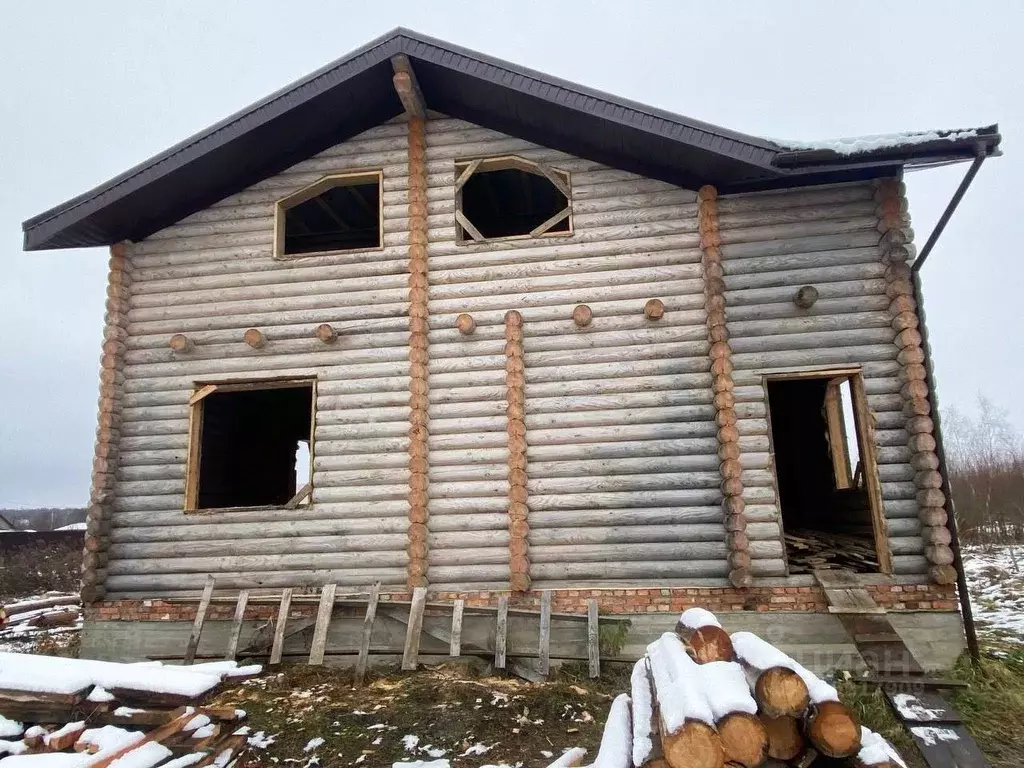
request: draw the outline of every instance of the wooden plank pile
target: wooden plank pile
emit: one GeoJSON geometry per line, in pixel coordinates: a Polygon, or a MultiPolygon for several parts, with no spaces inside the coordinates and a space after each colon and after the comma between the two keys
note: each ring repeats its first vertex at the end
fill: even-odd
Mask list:
{"type": "Polygon", "coordinates": [[[790,574],[810,574],[814,569],[845,568],[857,573],[877,573],[880,569],[874,544],[869,536],[858,536],[800,529],[784,533],[790,574]]]}
{"type": "MultiPolygon", "coordinates": [[[[595,765],[605,768],[743,768],[830,765],[881,768],[906,767],[896,751],[881,736],[861,727],[854,713],[840,702],[836,689],[762,639],[749,632],[727,633],[710,612],[696,607],[683,613],[674,633],[666,633],[648,647],[646,656],[634,666],[630,693],[619,695],[611,708],[595,765]]],[[[570,768],[582,762],[581,750],[564,755],[549,768],[570,768]]]]}
{"type": "Polygon", "coordinates": [[[196,665],[188,668],[164,666],[158,663],[130,664],[0,653],[0,756],[6,768],[28,768],[58,765],[68,768],[107,768],[115,763],[140,768],[184,768],[188,766],[227,765],[247,746],[248,728],[241,724],[246,712],[229,707],[203,706],[229,678],[235,680],[261,673],[259,666],[239,667],[231,661],[196,665]]]}
{"type": "Polygon", "coordinates": [[[0,607],[0,637],[7,639],[21,638],[32,634],[34,630],[39,631],[60,628],[72,628],[79,624],[81,617],[81,607],[80,598],[77,594],[55,593],[49,593],[0,607]]]}

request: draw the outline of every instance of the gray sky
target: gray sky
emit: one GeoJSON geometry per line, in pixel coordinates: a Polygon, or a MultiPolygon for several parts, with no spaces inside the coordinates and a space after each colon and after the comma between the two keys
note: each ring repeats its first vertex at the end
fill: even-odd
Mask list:
{"type": "MultiPolygon", "coordinates": [[[[924,270],[925,294],[942,403],[970,409],[980,391],[1008,410],[1017,430],[1024,428],[1024,400],[1016,394],[1022,366],[1021,306],[1024,154],[1018,142],[1024,110],[1021,40],[1024,4],[1017,2],[762,2],[595,2],[360,2],[79,2],[11,3],[0,28],[0,317],[0,506],[86,504],[92,455],[107,253],[102,249],[22,253],[20,221],[85,190],[398,25],[626,97],[751,134],[808,140],[875,133],[1000,123],[1007,156],[987,162],[924,270]]],[[[962,165],[909,175],[909,203],[921,245],[967,167],[962,165]]]]}

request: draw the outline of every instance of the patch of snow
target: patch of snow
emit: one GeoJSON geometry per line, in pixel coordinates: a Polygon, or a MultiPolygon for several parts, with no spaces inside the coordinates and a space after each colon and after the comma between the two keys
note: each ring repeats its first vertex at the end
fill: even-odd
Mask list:
{"type": "Polygon", "coordinates": [[[408,734],[401,738],[405,751],[410,752],[415,752],[419,742],[419,736],[408,734]]]}
{"type": "Polygon", "coordinates": [[[431,758],[439,758],[447,754],[448,750],[438,747],[434,747],[431,743],[419,749],[431,758]]]}
{"type": "Polygon", "coordinates": [[[554,754],[553,752],[546,750],[540,750],[540,752],[541,756],[547,759],[550,759],[554,754]]]}
{"type": "Polygon", "coordinates": [[[673,633],[664,633],[660,639],[650,644],[647,649],[661,714],[669,733],[675,733],[689,720],[697,720],[714,727],[714,717],[700,684],[697,671],[698,665],[690,658],[678,637],[673,633]]]}
{"type": "Polygon", "coordinates": [[[976,620],[980,628],[998,632],[1004,639],[1024,644],[1024,545],[963,545],[964,570],[968,580],[970,597],[976,620]]]}
{"type": "Polygon", "coordinates": [[[199,727],[195,729],[192,735],[192,738],[199,739],[207,738],[214,735],[217,731],[216,726],[211,723],[199,727]]]}
{"type": "Polygon", "coordinates": [[[200,713],[194,717],[184,726],[183,731],[191,731],[208,726],[211,722],[209,717],[200,713]]]}
{"type": "Polygon", "coordinates": [[[70,694],[98,685],[106,689],[119,688],[181,695],[196,699],[220,683],[221,675],[196,672],[187,667],[156,666],[129,664],[79,659],[0,652],[0,678],[5,688],[28,692],[70,694]]]}
{"type": "Polygon", "coordinates": [[[459,757],[465,757],[475,755],[483,755],[492,749],[497,746],[497,742],[489,746],[479,742],[477,742],[465,750],[459,757]]]}
{"type": "Polygon", "coordinates": [[[556,760],[549,765],[548,768],[571,768],[578,765],[587,754],[587,749],[576,747],[567,750],[556,760]]]}
{"type": "Polygon", "coordinates": [[[697,607],[692,607],[683,612],[679,619],[679,623],[690,629],[696,629],[706,626],[712,626],[721,628],[721,625],[713,613],[703,608],[697,607]]]}
{"type": "Polygon", "coordinates": [[[164,764],[159,768],[186,768],[197,763],[206,757],[206,753],[200,752],[187,754],[164,764]]]}
{"type": "Polygon", "coordinates": [[[375,746],[379,746],[383,741],[383,737],[378,737],[372,741],[371,744],[375,746]]]}
{"type": "Polygon", "coordinates": [[[741,665],[735,662],[715,661],[696,666],[702,683],[701,684],[715,720],[719,720],[732,712],[745,712],[751,714],[757,714],[757,705],[751,694],[741,665]]]}
{"type": "Polygon", "coordinates": [[[829,150],[844,156],[886,149],[911,146],[934,141],[943,140],[952,142],[978,136],[977,128],[968,130],[948,131],[931,130],[871,135],[815,141],[770,140],[789,150],[829,150]]]}
{"type": "Polygon", "coordinates": [[[18,755],[26,751],[28,748],[23,740],[12,741],[6,740],[0,740],[0,755],[5,754],[18,755]]]}
{"type": "MultiPolygon", "coordinates": [[[[392,764],[392,768],[451,768],[449,761],[444,759],[427,762],[420,760],[412,762],[397,762],[392,764]]],[[[358,758],[357,763],[362,762],[358,758]]],[[[365,754],[359,757],[365,757],[365,754]]]]}
{"type": "MultiPolygon", "coordinates": [[[[650,683],[647,672],[647,658],[641,658],[634,666],[631,676],[631,696],[633,704],[633,736],[632,755],[633,765],[640,766],[646,763],[653,750],[652,731],[653,704],[651,697],[650,683]]],[[[549,753],[546,757],[552,757],[549,753]]]]}
{"type": "MultiPolygon", "coordinates": [[[[132,715],[142,713],[146,711],[145,709],[128,707],[126,706],[121,706],[116,708],[113,714],[118,717],[131,717],[132,715]]],[[[190,721],[190,724],[185,726],[185,730],[191,730],[190,726],[192,721],[190,721]]],[[[209,722],[208,717],[206,722],[209,722]]],[[[198,727],[197,725],[192,727],[198,727]]]]}
{"type": "Polygon", "coordinates": [[[594,768],[619,768],[630,764],[632,757],[632,731],[630,697],[626,694],[620,694],[613,702],[606,721],[597,757],[594,763],[594,768]]]}
{"type": "Polygon", "coordinates": [[[87,526],[86,522],[78,522],[59,527],[53,530],[60,531],[69,531],[86,530],[87,526]]]}
{"type": "Polygon", "coordinates": [[[862,726],[861,731],[861,748],[857,756],[857,761],[865,766],[878,765],[886,763],[893,763],[904,768],[908,768],[896,750],[880,735],[862,726]]]}
{"type": "Polygon", "coordinates": [[[895,694],[892,698],[893,702],[903,719],[920,722],[939,720],[944,714],[943,710],[939,709],[931,709],[924,706],[917,697],[911,694],[895,694]]]}
{"type": "Polygon", "coordinates": [[[263,669],[262,665],[254,664],[239,666],[236,661],[225,660],[223,661],[209,662],[191,665],[188,669],[197,672],[215,674],[221,675],[226,678],[255,675],[261,673],[263,669]]]}
{"type": "Polygon", "coordinates": [[[50,733],[43,734],[43,743],[48,746],[52,739],[59,738],[75,732],[84,730],[85,721],[78,721],[65,724],[59,729],[50,733]]]}
{"type": "Polygon", "coordinates": [[[92,756],[75,753],[51,753],[45,754],[20,755],[8,757],[3,760],[4,768],[83,768],[92,756]]]}
{"type": "Polygon", "coordinates": [[[958,741],[960,737],[954,730],[946,728],[927,726],[915,726],[910,729],[912,734],[921,739],[927,746],[933,746],[940,742],[947,742],[958,741]]]}
{"type": "Polygon", "coordinates": [[[258,749],[265,749],[272,745],[275,741],[275,736],[268,736],[261,729],[247,739],[248,746],[258,749]]]}
{"type": "Polygon", "coordinates": [[[736,632],[730,635],[734,650],[739,658],[757,669],[764,670],[776,666],[788,668],[797,673],[807,685],[811,702],[839,701],[838,693],[835,688],[819,678],[812,672],[755,634],[748,632],[736,632]]]}
{"type": "Polygon", "coordinates": [[[110,768],[152,768],[172,755],[171,750],[156,741],[150,741],[116,759],[110,763],[110,768]]]}
{"type": "Polygon", "coordinates": [[[318,737],[311,738],[303,748],[303,753],[308,753],[322,746],[326,742],[323,738],[318,736],[318,737]]]}
{"type": "Polygon", "coordinates": [[[9,719],[0,714],[0,738],[5,739],[10,737],[19,736],[23,733],[24,727],[22,723],[14,720],[9,719]]]}

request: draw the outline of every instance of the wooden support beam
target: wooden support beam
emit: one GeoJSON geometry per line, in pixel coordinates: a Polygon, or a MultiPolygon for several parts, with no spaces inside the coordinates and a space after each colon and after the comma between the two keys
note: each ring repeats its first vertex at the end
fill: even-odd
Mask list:
{"type": "Polygon", "coordinates": [[[456,599],[453,605],[453,613],[450,644],[450,656],[457,657],[461,655],[461,637],[464,607],[465,603],[464,599],[456,599]]]}
{"type": "Polygon", "coordinates": [[[550,668],[550,640],[551,618],[551,606],[552,594],[550,590],[543,590],[541,595],[539,641],[539,662],[538,671],[543,675],[547,676],[550,668]]]}
{"type": "Polygon", "coordinates": [[[532,237],[536,237],[545,233],[561,221],[569,216],[570,212],[570,208],[566,207],[529,232],[532,237]]]}
{"type": "Polygon", "coordinates": [[[269,665],[276,665],[281,663],[283,648],[285,637],[285,628],[289,614],[293,590],[291,587],[283,588],[275,626],[272,649],[269,661],[269,665]]]}
{"type": "Polygon", "coordinates": [[[322,665],[324,659],[327,634],[334,606],[337,585],[333,583],[324,586],[322,590],[308,663],[315,666],[322,665]]]}
{"type": "Polygon", "coordinates": [[[312,487],[311,483],[306,483],[285,505],[284,509],[296,509],[305,498],[310,495],[312,491],[312,487]]]}
{"type": "Polygon", "coordinates": [[[587,626],[588,636],[588,650],[589,672],[591,678],[596,678],[600,676],[599,624],[598,605],[596,599],[589,599],[587,604],[588,608],[588,622],[587,626]]]}
{"type": "Polygon", "coordinates": [[[228,647],[225,656],[225,660],[233,660],[236,658],[241,629],[250,593],[248,589],[241,589],[237,599],[236,607],[230,632],[228,647]]]}
{"type": "Polygon", "coordinates": [[[456,192],[460,190],[473,174],[479,167],[483,161],[479,158],[472,161],[466,166],[458,177],[455,182],[455,188],[456,192]]]}
{"type": "Polygon", "coordinates": [[[504,669],[506,664],[507,625],[508,613],[508,597],[504,595],[499,597],[496,624],[494,666],[499,669],[504,669]]]}
{"type": "Polygon", "coordinates": [[[415,587],[410,608],[409,620],[402,662],[402,669],[406,671],[414,671],[417,667],[421,632],[427,591],[425,587],[415,587]]]}
{"type": "Polygon", "coordinates": [[[541,163],[537,163],[536,168],[542,174],[565,196],[568,202],[571,198],[571,190],[565,179],[552,169],[541,163]]]}
{"type": "Polygon", "coordinates": [[[205,618],[212,597],[215,581],[213,575],[208,575],[202,594],[192,629],[187,644],[183,664],[187,666],[193,664],[198,647],[205,618]]]}
{"type": "Polygon", "coordinates": [[[189,400],[189,406],[194,405],[219,389],[217,384],[209,384],[200,388],[200,389],[193,393],[189,400]]]}
{"type": "Polygon", "coordinates": [[[473,240],[480,241],[485,240],[485,238],[482,234],[462,212],[461,210],[456,210],[455,215],[457,221],[470,236],[473,240]]]}
{"type": "Polygon", "coordinates": [[[355,672],[354,684],[357,688],[363,685],[368,662],[369,650],[373,627],[375,620],[380,591],[380,582],[376,582],[371,589],[364,619],[361,642],[355,672]]]}
{"type": "Polygon", "coordinates": [[[391,60],[394,72],[393,79],[394,87],[408,116],[422,119],[426,119],[426,106],[424,98],[410,61],[405,54],[394,55],[391,60]]]}

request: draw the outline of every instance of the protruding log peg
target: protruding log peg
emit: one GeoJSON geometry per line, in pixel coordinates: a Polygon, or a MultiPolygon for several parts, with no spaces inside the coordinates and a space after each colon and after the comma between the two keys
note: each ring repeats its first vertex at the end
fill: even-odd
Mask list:
{"type": "Polygon", "coordinates": [[[645,303],[644,313],[647,318],[651,320],[657,320],[664,316],[665,310],[665,306],[663,301],[659,299],[651,299],[645,303]]]}
{"type": "Polygon", "coordinates": [[[474,331],[476,327],[475,321],[470,314],[463,313],[458,315],[456,322],[456,327],[462,335],[471,335],[474,331]]]}
{"type": "Polygon", "coordinates": [[[194,341],[184,334],[174,334],[170,340],[169,345],[172,350],[177,353],[187,353],[193,351],[195,347],[194,341]]]}
{"type": "Polygon", "coordinates": [[[245,343],[254,349],[260,349],[264,347],[266,343],[266,336],[259,330],[255,328],[248,328],[244,334],[244,339],[245,343]]]}
{"type": "Polygon", "coordinates": [[[797,307],[808,309],[819,299],[819,292],[814,286],[806,285],[800,288],[796,293],[793,300],[797,307]]]}
{"type": "Polygon", "coordinates": [[[337,338],[337,333],[331,324],[325,324],[318,325],[315,331],[316,337],[323,342],[329,344],[335,342],[337,338]]]}
{"type": "Polygon", "coordinates": [[[593,313],[590,307],[584,304],[580,304],[575,307],[572,314],[573,321],[577,327],[586,327],[592,322],[593,313]]]}

